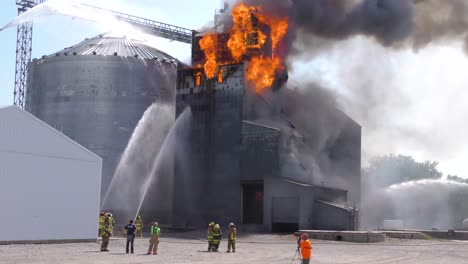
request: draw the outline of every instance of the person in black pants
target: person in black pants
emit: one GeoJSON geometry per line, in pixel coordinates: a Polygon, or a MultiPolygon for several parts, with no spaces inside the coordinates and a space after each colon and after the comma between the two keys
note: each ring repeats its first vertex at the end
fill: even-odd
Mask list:
{"type": "Polygon", "coordinates": [[[129,252],[129,246],[131,243],[131,254],[134,254],[134,243],[136,227],[133,223],[133,220],[130,220],[129,224],[127,224],[124,228],[127,232],[126,251],[127,255],[129,252]]]}

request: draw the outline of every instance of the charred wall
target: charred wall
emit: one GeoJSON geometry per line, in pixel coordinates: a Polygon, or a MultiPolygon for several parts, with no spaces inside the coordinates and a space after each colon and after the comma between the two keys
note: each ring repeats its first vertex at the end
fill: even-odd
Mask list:
{"type": "Polygon", "coordinates": [[[191,128],[187,140],[188,144],[181,155],[181,159],[177,158],[175,164],[175,225],[183,227],[194,227],[205,226],[206,222],[211,220],[226,225],[230,222],[240,222],[240,160],[242,120],[242,100],[244,92],[244,77],[243,65],[223,66],[223,77],[221,82],[213,79],[208,80],[203,77],[197,86],[195,77],[197,69],[192,69],[179,71],[176,101],[176,117],[187,107],[190,107],[192,112],[191,128]]]}
{"type": "MultiPolygon", "coordinates": [[[[271,218],[273,203],[281,204],[300,199],[301,208],[305,210],[295,221],[300,227],[311,228],[314,224],[314,200],[321,200],[343,204],[349,201],[358,201],[360,190],[360,126],[336,109],[322,109],[318,107],[311,107],[299,93],[290,94],[279,89],[262,96],[250,90],[244,80],[244,65],[223,65],[214,76],[222,72],[222,78],[205,79],[202,68],[185,69],[178,72],[176,103],[177,117],[189,106],[192,113],[191,127],[184,147],[176,157],[175,166],[175,225],[182,227],[204,227],[207,221],[215,221],[221,224],[232,222],[242,223],[242,214],[245,210],[241,199],[248,188],[258,188],[258,198],[262,197],[263,225],[267,230],[271,230],[273,224],[271,218]],[[305,171],[302,167],[310,166],[308,157],[315,160],[322,176],[326,181],[314,181],[316,170],[305,171]],[[291,155],[290,150],[284,146],[284,142],[296,140],[302,140],[299,145],[300,151],[291,155]],[[292,169],[285,169],[285,157],[303,155],[304,161],[286,165],[296,168],[292,169]],[[324,135],[328,136],[324,145],[316,147],[324,135]],[[279,193],[284,193],[288,199],[282,200],[279,193]],[[282,105],[287,100],[289,107],[282,105]],[[325,124],[334,124],[330,128],[325,124]]],[[[289,215],[280,210],[279,214],[289,215]]]]}

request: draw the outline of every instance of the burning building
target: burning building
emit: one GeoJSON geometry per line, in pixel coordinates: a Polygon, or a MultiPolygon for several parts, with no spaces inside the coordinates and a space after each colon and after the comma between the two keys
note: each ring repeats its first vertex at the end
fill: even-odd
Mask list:
{"type": "Polygon", "coordinates": [[[223,29],[231,29],[222,33],[217,31],[193,35],[192,60],[194,67],[178,70],[176,97],[176,117],[189,107],[192,115],[186,137],[176,142],[182,147],[176,148],[174,196],[174,225],[181,227],[201,227],[211,220],[226,226],[230,222],[252,225],[257,229],[278,231],[302,228],[355,230],[358,224],[358,210],[353,205],[360,206],[360,173],[361,127],[338,109],[320,103],[312,104],[303,94],[284,87],[288,77],[284,61],[285,44],[283,40],[288,31],[288,19],[268,14],[259,7],[238,4],[232,11],[232,24],[224,24],[223,29]],[[331,124],[333,129],[323,130],[324,123],[331,124]],[[327,134],[326,141],[320,136],[327,134]]]}

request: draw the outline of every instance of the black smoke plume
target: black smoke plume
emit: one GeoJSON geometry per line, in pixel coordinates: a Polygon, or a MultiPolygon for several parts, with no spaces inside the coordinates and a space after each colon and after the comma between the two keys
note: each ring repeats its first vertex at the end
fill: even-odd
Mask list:
{"type": "Polygon", "coordinates": [[[240,2],[251,5],[261,6],[263,10],[270,14],[290,18],[290,27],[286,41],[286,46],[291,47],[292,55],[306,55],[317,52],[317,48],[325,48],[330,47],[338,40],[345,40],[354,36],[365,36],[373,39],[385,47],[397,48],[410,46],[416,49],[424,47],[430,43],[454,39],[464,40],[466,49],[468,46],[468,1],[463,0],[327,0],[247,0],[232,2],[232,6],[240,2]]]}

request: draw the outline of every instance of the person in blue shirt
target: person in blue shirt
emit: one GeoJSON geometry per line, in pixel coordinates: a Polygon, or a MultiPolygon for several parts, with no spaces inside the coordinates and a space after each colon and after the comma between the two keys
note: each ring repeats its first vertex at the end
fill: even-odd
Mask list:
{"type": "Polygon", "coordinates": [[[129,223],[124,228],[127,232],[126,251],[127,255],[129,252],[129,244],[131,247],[131,254],[134,254],[134,243],[136,227],[133,223],[133,220],[130,220],[129,223]]]}

